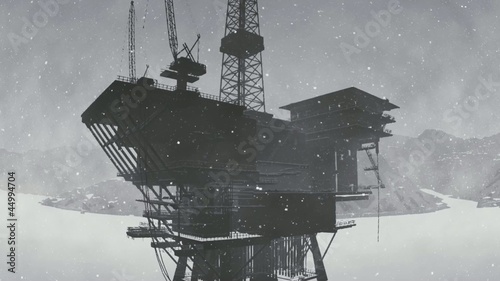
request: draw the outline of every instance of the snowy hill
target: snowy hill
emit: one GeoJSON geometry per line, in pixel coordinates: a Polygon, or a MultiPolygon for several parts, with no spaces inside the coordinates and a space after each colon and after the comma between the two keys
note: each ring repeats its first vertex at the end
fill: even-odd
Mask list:
{"type": "Polygon", "coordinates": [[[500,169],[496,171],[495,175],[493,175],[491,179],[481,192],[482,197],[479,200],[478,207],[500,207],[500,169]]]}
{"type": "Polygon", "coordinates": [[[463,139],[435,130],[426,130],[420,136],[402,141],[395,147],[380,149],[391,167],[397,167],[396,173],[392,175],[392,181],[396,182],[406,180],[413,182],[419,188],[428,188],[444,194],[448,194],[460,198],[477,201],[482,201],[484,197],[493,196],[500,197],[500,134],[480,139],[475,138],[469,139],[463,139]]]}
{"type": "MultiPolygon", "coordinates": [[[[127,182],[119,178],[103,181],[85,188],[74,189],[62,193],[56,197],[44,200],[42,204],[59,208],[87,212],[120,215],[141,215],[144,206],[134,200],[141,198],[141,195],[131,183],[127,182]]],[[[381,190],[381,215],[397,215],[430,212],[446,208],[446,204],[443,204],[441,200],[431,195],[421,192],[410,180],[407,183],[397,187],[387,184],[387,188],[381,190]]],[[[338,209],[338,213],[340,217],[349,217],[372,216],[377,215],[377,198],[376,189],[369,200],[345,203],[340,203],[338,209]]],[[[376,182],[374,174],[370,172],[365,173],[362,169],[369,165],[369,160],[365,157],[360,157],[360,177],[363,184],[372,184],[376,182]]],[[[390,170],[385,161],[381,158],[381,166],[383,170],[390,170]]]]}
{"type": "MultiPolygon", "coordinates": [[[[45,151],[32,150],[24,153],[14,153],[6,150],[0,149],[0,171],[4,174],[11,171],[16,172],[17,180],[20,192],[33,194],[54,196],[73,189],[90,185],[116,176],[116,171],[100,148],[96,147],[86,150],[69,147],[62,147],[45,151]]],[[[0,185],[4,189],[5,185],[0,185]]]]}
{"type": "MultiPolygon", "coordinates": [[[[399,136],[383,139],[381,143],[380,166],[381,175],[386,188],[381,190],[381,215],[388,215],[431,212],[447,207],[440,199],[421,192],[421,188],[430,189],[459,198],[477,201],[479,207],[500,206],[500,134],[481,139],[463,139],[435,130],[426,130],[417,138],[399,136]]],[[[46,151],[31,151],[24,153],[15,153],[0,149],[1,168],[4,173],[13,170],[17,172],[20,192],[56,196],[65,200],[53,202],[55,206],[79,211],[86,204],[92,205],[88,211],[92,212],[116,214],[140,214],[138,210],[125,208],[112,209],[113,202],[131,202],[140,197],[132,185],[116,180],[108,180],[116,177],[116,171],[99,148],[95,147],[82,156],[77,153],[75,148],[63,147],[46,151]],[[132,192],[122,192],[124,188],[132,192]],[[91,195],[99,197],[83,198],[91,195]]],[[[339,203],[338,213],[344,216],[369,216],[376,215],[378,210],[377,190],[373,190],[374,194],[366,201],[339,203]]],[[[373,185],[377,183],[373,172],[364,172],[362,168],[371,166],[364,152],[359,152],[359,176],[361,185],[373,185]]]]}
{"type": "Polygon", "coordinates": [[[75,189],[61,194],[54,198],[49,198],[42,201],[43,205],[55,207],[63,209],[95,213],[118,215],[130,215],[141,216],[144,208],[144,204],[134,201],[140,198],[141,194],[131,183],[127,182],[120,178],[104,181],[94,185],[84,188],[75,189]]]}
{"type": "MultiPolygon", "coordinates": [[[[396,181],[398,171],[397,166],[391,166],[384,156],[385,152],[391,151],[400,145],[406,142],[410,138],[404,137],[396,136],[392,139],[387,141],[384,139],[381,145],[381,154],[379,160],[380,171],[381,177],[385,187],[380,190],[380,215],[395,215],[412,214],[432,212],[443,209],[447,207],[441,199],[427,193],[422,192],[419,187],[412,181],[406,178],[396,181]]],[[[340,202],[336,210],[340,217],[376,216],[378,213],[378,190],[372,189],[373,193],[368,200],[349,202],[340,202]]],[[[371,166],[367,156],[363,152],[358,152],[358,176],[360,185],[377,185],[376,175],[372,172],[365,172],[363,168],[371,166]]]]}
{"type": "MultiPolygon", "coordinates": [[[[62,147],[46,151],[31,151],[24,153],[14,153],[4,150],[0,150],[1,167],[4,173],[13,169],[18,175],[19,192],[53,196],[57,196],[57,200],[43,202],[47,205],[73,210],[122,215],[140,215],[142,208],[136,209],[140,204],[134,201],[141,196],[132,185],[117,179],[109,180],[116,177],[116,171],[99,147],[95,147],[80,156],[76,148],[68,147],[62,147]],[[129,202],[130,206],[125,207],[119,202],[129,202]]],[[[397,173],[397,167],[391,167],[382,154],[380,165],[384,182],[387,188],[381,190],[381,214],[389,215],[429,212],[441,209],[445,207],[440,200],[421,192],[418,187],[413,181],[407,180],[396,184],[391,182],[391,174],[397,173]]],[[[338,213],[347,216],[372,216],[377,214],[377,194],[372,195],[368,201],[345,203],[339,205],[338,213]]],[[[370,166],[368,158],[360,152],[359,163],[360,184],[377,184],[373,172],[364,172],[362,168],[370,166]]],[[[406,143],[411,138],[395,136],[384,141],[381,153],[397,150],[398,146],[406,143]]]]}

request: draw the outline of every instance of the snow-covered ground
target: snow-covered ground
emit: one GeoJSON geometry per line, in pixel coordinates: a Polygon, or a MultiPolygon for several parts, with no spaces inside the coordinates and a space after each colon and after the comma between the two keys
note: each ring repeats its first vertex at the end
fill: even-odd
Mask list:
{"type": "MultiPolygon", "coordinates": [[[[449,209],[426,214],[385,217],[381,218],[380,243],[377,243],[377,218],[361,218],[356,220],[357,226],[351,229],[339,232],[326,258],[327,268],[330,280],[362,280],[366,281],[377,280],[423,280],[457,281],[468,280],[500,280],[500,208],[476,208],[477,202],[453,199],[427,190],[427,192],[444,198],[445,203],[449,205],[449,209]]],[[[322,235],[322,241],[326,241],[330,236],[322,235]]]]}
{"type": "MultiPolygon", "coordinates": [[[[357,218],[357,227],[339,232],[325,261],[330,280],[442,280],[500,280],[500,208],[490,208],[478,209],[475,202],[446,198],[445,202],[452,208],[434,213],[381,218],[381,230],[380,243],[377,243],[377,218],[357,218]]],[[[0,190],[0,252],[3,260],[0,264],[0,281],[30,280],[39,281],[51,280],[68,281],[76,280],[143,281],[162,280],[155,257],[148,240],[126,238],[125,227],[139,225],[141,218],[88,214],[42,206],[38,203],[44,197],[20,194],[18,200],[18,262],[16,275],[6,272],[6,226],[6,193],[0,190]]],[[[320,245],[326,246],[331,236],[322,234],[320,238],[320,245]]]]}
{"type": "Polygon", "coordinates": [[[5,191],[0,191],[0,240],[0,281],[9,281],[25,280],[32,281],[61,281],[94,280],[117,281],[161,280],[153,250],[149,246],[150,241],[139,239],[133,240],[127,237],[125,233],[127,226],[137,226],[142,219],[137,217],[102,215],[63,210],[38,204],[45,197],[22,194],[18,194],[18,207],[17,211],[18,223],[18,265],[16,274],[8,273],[5,254],[7,247],[5,240],[6,230],[6,195],[5,191]]]}

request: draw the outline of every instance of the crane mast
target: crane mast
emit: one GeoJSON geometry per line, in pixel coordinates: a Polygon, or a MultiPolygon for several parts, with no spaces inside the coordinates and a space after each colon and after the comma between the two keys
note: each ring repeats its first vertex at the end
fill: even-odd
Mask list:
{"type": "Polygon", "coordinates": [[[136,17],[135,10],[134,1],[131,1],[129,12],[128,33],[128,43],[129,51],[128,49],[129,55],[128,53],[129,61],[129,78],[133,81],[137,80],[136,79],[136,62],[135,31],[136,17]]]}

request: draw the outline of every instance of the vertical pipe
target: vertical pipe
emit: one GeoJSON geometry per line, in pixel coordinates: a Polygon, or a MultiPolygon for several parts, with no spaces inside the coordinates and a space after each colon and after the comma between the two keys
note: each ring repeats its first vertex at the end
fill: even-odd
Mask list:
{"type": "Polygon", "coordinates": [[[271,261],[271,273],[273,277],[274,277],[276,270],[276,256],[274,254],[274,243],[271,239],[271,244],[270,242],[271,248],[269,252],[270,257],[271,261]]]}
{"type": "Polygon", "coordinates": [[[292,250],[293,252],[292,241],[292,237],[288,237],[290,238],[287,238],[288,242],[288,252],[287,250],[288,262],[289,266],[288,267],[288,276],[291,277],[292,275],[292,267],[293,257],[292,250]]]}
{"type": "Polygon", "coordinates": [[[338,179],[339,175],[338,166],[338,159],[337,150],[335,147],[335,192],[339,193],[338,192],[338,179]]]}
{"type": "Polygon", "coordinates": [[[289,258],[290,262],[289,271],[289,276],[292,277],[293,275],[293,237],[290,237],[289,240],[289,258]]]}
{"type": "Polygon", "coordinates": [[[281,275],[285,275],[286,265],[286,261],[284,257],[285,251],[285,243],[284,239],[280,239],[277,241],[280,245],[280,255],[281,271],[281,275]]]}
{"type": "Polygon", "coordinates": [[[298,249],[297,244],[297,237],[296,235],[293,239],[293,267],[292,272],[294,278],[296,274],[297,262],[297,253],[298,249]]]}
{"type": "Polygon", "coordinates": [[[289,249],[288,251],[289,269],[288,276],[291,277],[292,277],[293,259],[293,237],[289,237],[288,240],[288,245],[289,249]]]}

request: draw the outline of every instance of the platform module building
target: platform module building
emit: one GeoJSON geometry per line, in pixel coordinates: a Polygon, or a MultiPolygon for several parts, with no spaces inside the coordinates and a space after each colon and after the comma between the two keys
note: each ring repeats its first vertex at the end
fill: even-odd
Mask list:
{"type": "Polygon", "coordinates": [[[391,131],[386,129],[386,125],[395,122],[395,118],[384,112],[399,108],[386,99],[382,99],[356,88],[349,88],[343,90],[327,94],[281,107],[291,112],[291,125],[301,130],[299,131],[305,135],[309,153],[309,161],[311,176],[311,183],[314,190],[322,190],[326,187],[332,187],[336,194],[354,194],[358,191],[357,158],[357,151],[375,149],[378,155],[378,144],[380,139],[391,136],[391,131]]]}

